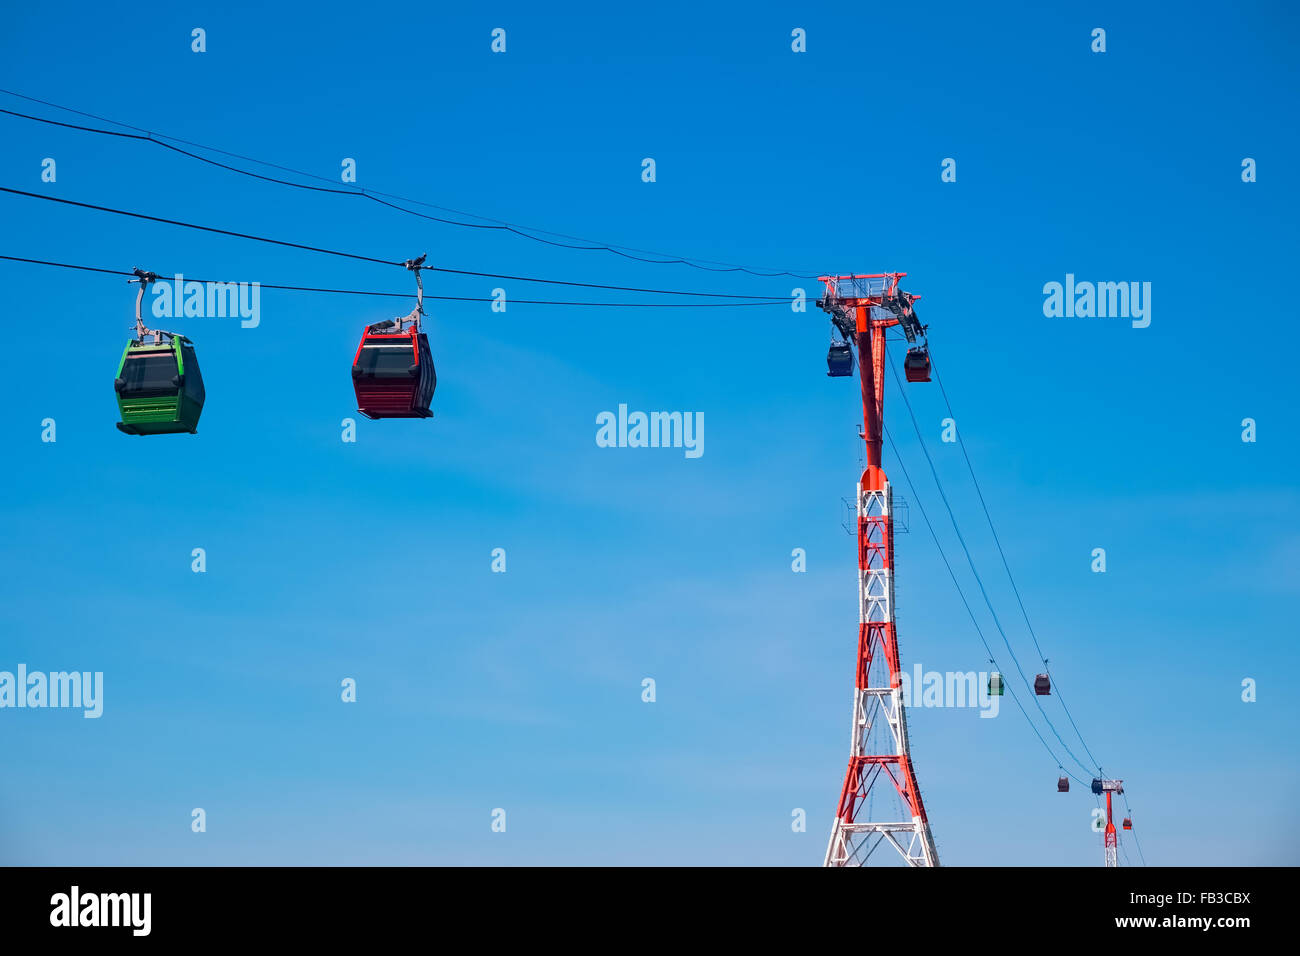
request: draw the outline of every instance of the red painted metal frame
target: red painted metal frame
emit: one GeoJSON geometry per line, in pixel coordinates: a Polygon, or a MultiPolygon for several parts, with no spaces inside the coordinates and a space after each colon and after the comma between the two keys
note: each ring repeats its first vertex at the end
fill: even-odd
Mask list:
{"type": "Polygon", "coordinates": [[[1112,815],[1112,790],[1106,790],[1106,814],[1107,820],[1104,835],[1105,848],[1109,851],[1113,851],[1117,849],[1117,834],[1112,815]]]}
{"type": "Polygon", "coordinates": [[[392,344],[404,339],[409,343],[418,361],[418,349],[416,343],[416,331],[397,333],[372,333],[365,331],[354,356],[354,368],[359,361],[362,349],[369,342],[380,344],[392,344]]]}

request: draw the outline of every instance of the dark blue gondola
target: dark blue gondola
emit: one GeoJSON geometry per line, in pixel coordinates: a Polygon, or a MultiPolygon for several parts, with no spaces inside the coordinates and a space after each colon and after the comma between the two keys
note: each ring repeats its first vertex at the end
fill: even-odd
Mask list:
{"type": "Polygon", "coordinates": [[[853,374],[855,362],[851,346],[846,343],[834,343],[830,346],[827,357],[828,377],[845,377],[853,374]]]}

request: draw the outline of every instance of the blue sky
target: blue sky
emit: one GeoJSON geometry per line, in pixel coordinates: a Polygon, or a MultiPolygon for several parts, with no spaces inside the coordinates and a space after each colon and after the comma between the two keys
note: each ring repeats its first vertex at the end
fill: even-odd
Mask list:
{"type": "MultiPolygon", "coordinates": [[[[122,278],[1,262],[12,334],[0,360],[6,466],[0,481],[0,669],[103,671],[104,717],[54,710],[0,710],[0,861],[27,864],[441,863],[820,864],[845,766],[857,615],[854,546],[838,519],[858,473],[856,388],[824,375],[828,322],[814,309],[586,309],[430,302],[430,331],[439,377],[433,421],[361,422],[355,445],[340,441],[340,421],[356,414],[348,368],[363,325],[410,308],[404,301],[264,291],[258,329],[220,318],[171,323],[196,341],[209,395],[198,435],[132,439],[117,433],[111,378],[131,323],[133,289],[122,278]],[[596,447],[596,415],[618,408],[703,412],[706,453],[596,447]],[[358,681],[358,703],[339,701],[342,678],[358,681]],[[191,808],[206,809],[207,833],[190,832],[191,808]],[[192,548],[206,548],[207,573],[190,572],[192,548]],[[807,550],[808,572],[791,573],[791,549],[807,550]],[[490,573],[496,547],[507,549],[508,573],[490,573]],[[41,442],[41,419],[57,420],[57,442],[41,442]],[[808,832],[791,832],[792,809],[807,810],[808,832]],[[507,833],[490,832],[495,807],[507,809],[507,833]],[[642,678],[656,679],[658,701],[641,702],[642,678]]],[[[0,43],[0,87],[331,178],[353,156],[361,185],[517,223],[664,252],[797,272],[907,270],[961,429],[1041,643],[1090,748],[1127,789],[1149,864],[1298,863],[1294,617],[1300,552],[1294,317],[1296,17],[1285,4],[1089,5],[868,10],[857,4],[499,6],[477,13],[405,8],[401,19],[326,3],[306,13],[250,4],[139,7],[130,18],[83,2],[15,8],[0,43]],[[1044,317],[1042,286],[1065,277],[1152,283],[1152,323],[1044,317]],[[492,28],[507,29],[507,54],[489,52],[492,28]],[[206,29],[208,53],[190,52],[191,28],[206,29]],[[1107,29],[1107,53],[1089,51],[1092,28],[1107,29]],[[944,157],[957,159],[957,183],[939,182],[944,157]],[[1241,182],[1242,158],[1258,160],[1258,182],[1241,182]],[[1240,701],[1242,679],[1258,680],[1258,702],[1240,701]],[[793,28],[807,30],[808,52],[790,52],[793,28]],[[1107,573],[1089,571],[1095,547],[1107,549],[1107,573]],[[1244,417],[1258,421],[1258,442],[1240,441],[1244,417]],[[642,158],[656,159],[657,182],[641,182],[642,158]]],[[[423,221],[364,201],[259,183],[152,146],[0,117],[0,185],[396,260],[419,254],[452,269],[777,297],[812,283],[653,265],[423,221]],[[57,183],[40,182],[43,158],[57,160],[57,183]]],[[[913,709],[912,750],[941,858],[946,864],[1099,864],[1088,793],[1056,794],[1057,768],[1011,706],[993,721],[970,709],[913,709]]],[[[0,253],[164,274],[407,292],[401,271],[0,194],[0,253]]],[[[898,536],[898,622],[905,668],[987,670],[984,652],[912,503],[910,533],[898,536]]],[[[943,403],[934,385],[908,392],[991,598],[1026,669],[1035,659],[956,445],[938,442],[943,403]]],[[[978,598],[893,383],[886,420],[970,598],[978,598]]],[[[432,275],[427,293],[487,297],[498,280],[432,275]]],[[[505,282],[510,299],[614,296],[505,282]]],[[[4,109],[77,119],[3,95],[4,109]]]]}

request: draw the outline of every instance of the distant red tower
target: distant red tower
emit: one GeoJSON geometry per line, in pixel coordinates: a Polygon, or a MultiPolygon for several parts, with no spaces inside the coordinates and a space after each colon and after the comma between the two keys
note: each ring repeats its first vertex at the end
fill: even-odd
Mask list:
{"type": "Polygon", "coordinates": [[[1117,793],[1124,794],[1123,780],[1099,779],[1093,779],[1092,789],[1095,794],[1105,793],[1106,801],[1106,824],[1104,830],[1105,867],[1118,867],[1118,842],[1117,831],[1113,821],[1112,804],[1112,794],[1117,793]]]}
{"type": "MultiPolygon", "coordinates": [[[[862,866],[883,841],[892,844],[909,866],[938,866],[939,862],[912,761],[902,689],[902,676],[894,617],[894,512],[891,486],[881,466],[886,329],[898,325],[913,345],[925,330],[916,320],[912,296],[898,289],[899,281],[906,273],[820,277],[827,291],[817,305],[829,314],[846,343],[855,345],[859,359],[867,464],[856,489],[860,617],[849,758],[824,866],[862,866]]],[[[909,350],[907,368],[909,381],[929,381],[929,355],[923,345],[909,350]]],[[[851,365],[836,364],[834,357],[841,345],[832,347],[831,375],[851,375],[851,365]]]]}

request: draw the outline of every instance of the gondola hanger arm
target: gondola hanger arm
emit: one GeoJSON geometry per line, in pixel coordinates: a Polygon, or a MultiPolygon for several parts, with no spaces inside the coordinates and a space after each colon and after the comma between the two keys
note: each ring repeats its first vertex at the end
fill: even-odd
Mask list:
{"type": "Polygon", "coordinates": [[[154,335],[155,341],[161,341],[161,332],[147,328],[144,324],[142,316],[142,307],[143,297],[149,284],[157,280],[158,276],[153,272],[135,268],[133,272],[135,277],[127,280],[128,283],[135,282],[139,284],[135,306],[136,335],[138,340],[143,343],[145,335],[154,335]]]}
{"type": "Polygon", "coordinates": [[[417,303],[415,309],[405,317],[397,319],[399,333],[403,329],[404,325],[408,323],[413,324],[416,332],[421,331],[420,317],[424,315],[423,304],[423,290],[421,272],[428,253],[425,253],[414,259],[405,260],[403,264],[409,270],[414,272],[417,284],[417,303]]]}

